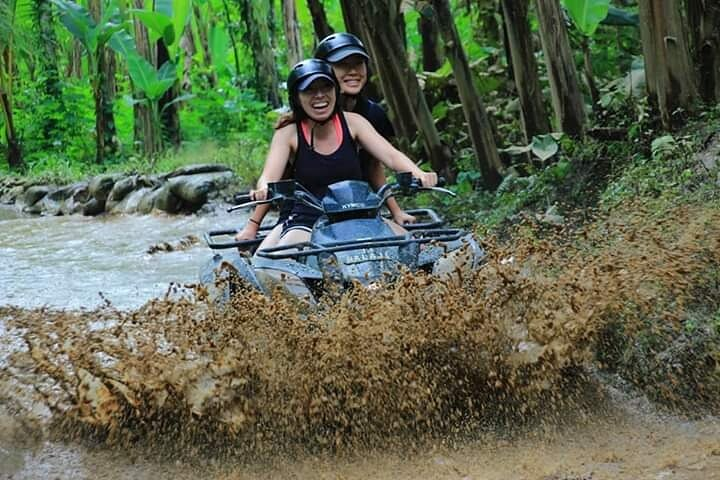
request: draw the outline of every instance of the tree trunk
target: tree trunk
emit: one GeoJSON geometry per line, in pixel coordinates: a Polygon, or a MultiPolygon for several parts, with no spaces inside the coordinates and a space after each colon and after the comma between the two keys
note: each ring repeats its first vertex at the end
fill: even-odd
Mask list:
{"type": "Polygon", "coordinates": [[[401,40],[401,44],[404,50],[407,51],[407,39],[405,22],[404,15],[401,9],[402,4],[402,0],[387,0],[390,8],[391,17],[391,21],[394,25],[399,37],[401,40]]]}
{"type": "Polygon", "coordinates": [[[295,0],[282,0],[282,4],[283,23],[287,46],[288,63],[290,68],[303,59],[302,42],[298,24],[297,13],[295,5],[295,0]]]}
{"type": "Polygon", "coordinates": [[[9,96],[4,93],[0,93],[0,101],[4,115],[5,130],[5,134],[7,145],[7,161],[10,168],[19,169],[24,166],[20,143],[16,132],[13,118],[12,107],[9,96]]]}
{"type": "Polygon", "coordinates": [[[481,1],[477,2],[478,16],[481,20],[479,27],[479,37],[492,44],[500,44],[502,30],[501,26],[498,22],[496,16],[500,8],[497,2],[494,0],[492,1],[481,1]]]}
{"type": "Polygon", "coordinates": [[[192,80],[191,76],[193,64],[193,58],[196,52],[196,48],[190,21],[185,27],[182,39],[179,44],[184,53],[183,74],[181,85],[181,91],[186,92],[192,92],[192,80]]]}
{"type": "Polygon", "coordinates": [[[720,101],[720,3],[703,0],[687,0],[688,6],[688,18],[692,41],[693,60],[699,74],[699,94],[704,101],[710,103],[720,101]]]}
{"type": "Polygon", "coordinates": [[[687,41],[688,31],[676,1],[672,0],[640,0],[639,5],[641,37],[645,64],[646,83],[651,104],[659,109],[661,120],[664,128],[670,129],[679,124],[685,116],[679,113],[690,109],[697,95],[697,89],[687,41]]]}
{"type": "MultiPolygon", "coordinates": [[[[200,8],[197,2],[193,2],[193,11],[197,28],[198,37],[201,45],[203,56],[203,66],[208,71],[207,78],[208,83],[211,89],[215,88],[217,84],[217,75],[213,68],[212,57],[209,46],[208,33],[208,26],[203,18],[200,8]]],[[[207,7],[210,8],[209,2],[207,7]]],[[[230,32],[230,28],[228,25],[228,29],[230,32]]],[[[235,57],[237,62],[237,54],[235,57]]]]}
{"type": "Polygon", "coordinates": [[[418,131],[426,154],[435,171],[453,181],[455,173],[450,162],[449,150],[442,144],[432,116],[418,83],[417,76],[411,67],[403,49],[397,48],[402,42],[392,21],[392,16],[387,2],[380,0],[342,0],[343,12],[346,17],[351,10],[353,14],[359,14],[367,45],[377,66],[380,82],[391,110],[393,122],[399,132],[407,139],[412,139],[418,131]]]}
{"type": "Polygon", "coordinates": [[[508,49],[521,109],[521,119],[525,140],[529,143],[533,136],[550,132],[550,125],[543,98],[534,51],[532,40],[532,35],[528,19],[529,0],[502,0],[504,23],[506,28],[508,49]]]}
{"type": "Polygon", "coordinates": [[[363,37],[363,28],[360,13],[361,9],[357,3],[350,0],[340,0],[341,7],[345,26],[345,31],[353,34],[359,37],[363,37]]]}
{"type": "Polygon", "coordinates": [[[78,39],[72,39],[72,45],[68,53],[68,64],[66,70],[66,77],[70,77],[79,79],[83,78],[82,67],[82,50],[83,48],[78,39]]]}
{"type": "MultiPolygon", "coordinates": [[[[178,148],[181,144],[181,135],[178,103],[171,103],[179,94],[179,81],[175,81],[172,87],[165,92],[158,102],[158,108],[161,113],[160,116],[163,129],[162,133],[163,139],[169,142],[173,147],[178,148]]],[[[156,68],[160,68],[164,63],[170,60],[169,52],[163,40],[159,39],[156,46],[157,50],[157,59],[156,68]]]]}
{"type": "Polygon", "coordinates": [[[500,184],[502,180],[501,172],[503,169],[495,143],[492,129],[483,103],[478,94],[473,82],[473,77],[452,14],[448,0],[432,0],[432,4],[437,14],[438,26],[443,39],[446,55],[451,64],[468,127],[468,132],[472,142],[477,164],[482,174],[485,186],[490,190],[495,190],[500,184]]]}
{"type": "MultiPolygon", "coordinates": [[[[351,0],[340,0],[345,27],[345,31],[354,34],[362,40],[367,36],[367,32],[360,18],[358,6],[351,0]]],[[[371,55],[370,63],[371,67],[368,81],[364,89],[364,94],[373,99],[379,101],[383,99],[382,88],[377,85],[377,80],[374,76],[374,72],[379,72],[377,61],[367,40],[364,43],[371,55]]],[[[402,128],[395,127],[402,132],[402,128]]]]}
{"type": "Polygon", "coordinates": [[[307,0],[308,9],[310,11],[314,29],[316,38],[318,42],[334,32],[328,22],[324,6],[320,0],[307,0]]]}
{"type": "MultiPolygon", "coordinates": [[[[119,145],[114,118],[113,107],[115,88],[114,76],[115,72],[114,63],[114,53],[104,45],[98,47],[94,53],[95,69],[95,77],[92,81],[95,98],[96,132],[96,162],[100,165],[106,157],[115,155],[119,149],[119,145]]],[[[88,5],[90,14],[97,23],[102,16],[102,3],[98,0],[91,0],[88,5]]]]}
{"type": "Polygon", "coordinates": [[[590,39],[583,35],[581,42],[581,46],[583,54],[584,73],[591,99],[593,112],[596,113],[600,100],[600,93],[595,81],[591,57],[590,39]]]}
{"type": "Polygon", "coordinates": [[[418,21],[418,30],[421,36],[422,48],[423,71],[432,72],[437,70],[442,66],[444,59],[442,49],[439,40],[439,31],[436,19],[432,8],[426,7],[421,9],[418,21]]]}
{"type": "Polygon", "coordinates": [[[265,12],[258,11],[258,3],[250,0],[238,0],[241,14],[245,23],[245,40],[253,54],[255,69],[255,87],[261,99],[265,100],[275,108],[281,107],[281,103],[278,88],[278,75],[273,51],[271,47],[271,34],[265,12]]]}
{"type": "Polygon", "coordinates": [[[547,68],[551,88],[553,108],[561,130],[569,135],[578,137],[583,135],[585,119],[583,98],[579,87],[576,70],[566,28],[558,0],[535,0],[545,61],[547,68]]]}
{"type": "Polygon", "coordinates": [[[233,75],[236,79],[240,74],[240,64],[238,47],[234,29],[232,26],[233,25],[227,0],[223,0],[223,5],[228,34],[229,36],[233,52],[233,55],[235,70],[233,75]]]}
{"type": "Polygon", "coordinates": [[[39,58],[44,75],[43,88],[45,93],[59,101],[61,92],[58,69],[57,46],[57,41],[54,28],[54,20],[52,12],[52,4],[47,0],[35,0],[35,11],[37,18],[38,31],[42,53],[39,58]]]}
{"type": "MultiPolygon", "coordinates": [[[[151,108],[144,103],[137,103],[133,106],[134,124],[134,145],[136,150],[141,150],[145,156],[151,158],[158,154],[160,149],[156,147],[161,144],[161,133],[153,121],[151,108]]],[[[156,60],[155,49],[151,48],[147,28],[136,16],[133,21],[134,33],[136,49],[139,55],[146,59],[152,65],[156,65],[156,60]]],[[[144,0],[133,0],[133,7],[139,9],[144,9],[144,0]]],[[[134,96],[139,99],[144,98],[144,94],[135,90],[134,96]]]]}
{"type": "Polygon", "coordinates": [[[22,156],[20,141],[17,135],[13,118],[12,101],[12,82],[14,77],[13,58],[10,46],[6,46],[4,51],[0,51],[0,66],[4,71],[0,72],[0,99],[0,110],[2,111],[5,129],[5,134],[7,145],[7,161],[10,168],[17,169],[24,167],[22,156]]]}
{"type": "Polygon", "coordinates": [[[39,60],[44,79],[42,83],[43,93],[52,100],[50,106],[56,115],[44,115],[39,120],[42,124],[41,129],[43,133],[43,142],[46,147],[51,147],[58,124],[57,119],[64,111],[62,94],[58,68],[57,47],[57,41],[54,28],[54,18],[52,12],[52,4],[47,0],[35,0],[35,13],[41,53],[39,60]]]}

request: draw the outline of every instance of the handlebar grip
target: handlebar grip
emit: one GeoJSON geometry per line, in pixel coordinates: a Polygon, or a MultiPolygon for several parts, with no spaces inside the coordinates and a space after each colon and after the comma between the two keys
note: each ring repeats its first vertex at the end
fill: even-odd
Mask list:
{"type": "Polygon", "coordinates": [[[253,199],[249,191],[245,193],[236,193],[233,197],[233,203],[237,204],[246,203],[252,201],[253,199]]]}

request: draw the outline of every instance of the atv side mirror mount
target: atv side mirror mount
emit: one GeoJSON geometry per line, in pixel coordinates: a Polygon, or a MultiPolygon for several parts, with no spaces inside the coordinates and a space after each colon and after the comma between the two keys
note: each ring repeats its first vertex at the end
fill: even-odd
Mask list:
{"type": "Polygon", "coordinates": [[[281,196],[290,198],[294,197],[296,189],[296,184],[295,180],[280,180],[282,181],[268,183],[268,191],[274,196],[281,196]]]}
{"type": "Polygon", "coordinates": [[[408,190],[413,186],[414,180],[413,176],[411,172],[400,172],[396,174],[396,180],[399,187],[404,191],[408,190]]]}

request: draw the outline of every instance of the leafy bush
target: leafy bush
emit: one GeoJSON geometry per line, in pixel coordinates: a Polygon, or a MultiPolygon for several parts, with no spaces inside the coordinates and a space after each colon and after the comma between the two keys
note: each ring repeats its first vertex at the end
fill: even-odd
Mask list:
{"type": "Polygon", "coordinates": [[[630,198],[655,198],[665,196],[674,196],[683,192],[697,174],[692,168],[693,156],[692,151],[694,147],[690,137],[675,138],[669,135],[656,138],[652,142],[650,156],[640,153],[633,154],[631,164],[623,170],[620,176],[608,186],[601,198],[601,206],[610,207],[630,198]]]}
{"type": "Polygon", "coordinates": [[[253,91],[230,88],[204,91],[191,101],[182,112],[181,123],[185,137],[192,141],[207,139],[212,139],[222,144],[248,136],[270,140],[273,115],[269,114],[267,104],[256,99],[253,91]]]}
{"type": "Polygon", "coordinates": [[[85,164],[93,162],[95,155],[93,101],[89,86],[86,81],[63,82],[62,89],[63,94],[60,100],[46,95],[34,84],[17,92],[14,112],[23,147],[25,161],[31,171],[39,171],[43,165],[57,165],[65,160],[85,164]]]}

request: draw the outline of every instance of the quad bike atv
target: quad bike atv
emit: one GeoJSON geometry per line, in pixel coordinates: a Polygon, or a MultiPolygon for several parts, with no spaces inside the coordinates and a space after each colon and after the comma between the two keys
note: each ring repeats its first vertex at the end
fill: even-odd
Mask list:
{"type": "MultiPolygon", "coordinates": [[[[425,191],[456,195],[442,187],[424,187],[409,173],[397,174],[397,182],[384,185],[375,193],[366,182],[350,180],[331,184],[322,200],[316,198],[292,179],[269,184],[269,199],[262,201],[252,201],[231,207],[229,211],[253,207],[260,204],[290,201],[300,202],[323,213],[314,225],[310,241],[284,246],[256,249],[272,226],[262,227],[258,238],[245,241],[219,241],[220,236],[235,235],[235,230],[218,230],[205,233],[207,245],[218,252],[201,273],[201,282],[210,286],[219,280],[231,276],[242,285],[269,294],[279,285],[291,294],[314,303],[329,291],[342,290],[356,284],[373,287],[393,280],[403,271],[424,271],[442,275],[460,267],[474,269],[479,267],[485,254],[471,233],[461,229],[446,228],[444,220],[432,209],[415,209],[407,212],[421,219],[419,223],[404,225],[407,234],[396,235],[382,216],[383,207],[390,196],[410,196],[425,191]]],[[[231,285],[220,293],[226,301],[235,290],[231,285]]]]}

